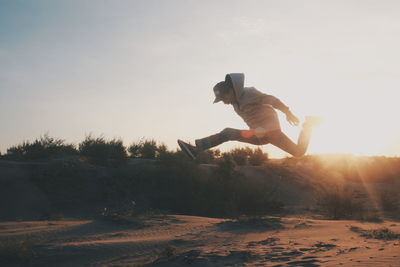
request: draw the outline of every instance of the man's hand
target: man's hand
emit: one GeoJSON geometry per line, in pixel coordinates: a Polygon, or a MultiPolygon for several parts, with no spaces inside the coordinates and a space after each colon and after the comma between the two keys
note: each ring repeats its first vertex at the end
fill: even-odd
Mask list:
{"type": "Polygon", "coordinates": [[[299,120],[291,111],[287,111],[286,116],[287,121],[293,126],[298,126],[300,121],[299,120]]]}

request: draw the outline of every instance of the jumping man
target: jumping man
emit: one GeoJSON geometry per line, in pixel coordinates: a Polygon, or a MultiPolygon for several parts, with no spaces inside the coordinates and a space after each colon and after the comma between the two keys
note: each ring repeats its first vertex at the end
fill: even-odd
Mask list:
{"type": "Polygon", "coordinates": [[[236,112],[245,122],[249,126],[249,130],[241,130],[230,128],[226,128],[216,134],[200,139],[195,140],[195,147],[178,139],[178,144],[185,153],[193,159],[195,159],[198,153],[202,151],[219,145],[228,141],[238,141],[255,145],[273,144],[275,146],[296,157],[304,155],[307,149],[313,127],[320,123],[320,118],[310,116],[306,118],[296,144],[289,139],[281,130],[279,120],[275,109],[279,110],[285,114],[287,120],[290,124],[295,126],[299,125],[299,120],[290,110],[290,109],[277,98],[259,91],[253,87],[244,87],[244,74],[240,73],[232,73],[226,75],[225,80],[216,84],[213,89],[215,96],[214,104],[221,101],[225,104],[231,104],[236,112]]]}

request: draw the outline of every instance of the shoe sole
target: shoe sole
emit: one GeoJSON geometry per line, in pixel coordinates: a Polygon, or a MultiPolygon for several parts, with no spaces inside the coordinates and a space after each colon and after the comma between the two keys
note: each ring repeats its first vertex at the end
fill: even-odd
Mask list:
{"type": "Polygon", "coordinates": [[[179,140],[177,141],[179,146],[180,146],[181,150],[185,152],[188,156],[194,160],[195,160],[195,156],[193,154],[183,141],[179,140]]]}

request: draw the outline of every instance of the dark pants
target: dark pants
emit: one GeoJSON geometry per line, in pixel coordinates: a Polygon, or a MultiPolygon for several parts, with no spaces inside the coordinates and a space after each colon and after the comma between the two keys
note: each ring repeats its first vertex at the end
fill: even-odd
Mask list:
{"type": "Polygon", "coordinates": [[[241,130],[230,128],[226,128],[219,133],[212,135],[208,137],[196,140],[196,147],[201,150],[205,150],[219,145],[225,142],[230,141],[237,141],[251,144],[256,145],[260,145],[271,144],[277,147],[294,156],[299,157],[305,154],[306,150],[307,150],[312,130],[312,127],[303,127],[301,132],[299,136],[297,144],[293,143],[281,130],[277,130],[266,133],[263,137],[258,137],[254,134],[254,130],[241,130]]]}

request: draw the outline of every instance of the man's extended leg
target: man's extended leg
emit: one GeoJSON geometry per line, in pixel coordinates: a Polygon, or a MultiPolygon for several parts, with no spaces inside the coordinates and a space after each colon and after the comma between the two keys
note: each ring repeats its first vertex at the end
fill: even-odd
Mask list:
{"type": "Polygon", "coordinates": [[[238,141],[247,143],[255,145],[260,145],[268,143],[265,138],[257,138],[254,134],[254,130],[241,130],[230,128],[226,128],[219,133],[200,139],[195,140],[196,146],[199,150],[205,150],[219,145],[225,142],[230,141],[238,141]]]}
{"type": "Polygon", "coordinates": [[[195,159],[198,153],[202,151],[219,145],[225,142],[230,141],[238,141],[247,143],[255,145],[260,145],[269,143],[266,137],[259,138],[255,135],[254,130],[241,130],[230,128],[226,128],[219,133],[200,139],[195,140],[196,146],[191,145],[181,140],[177,140],[180,147],[187,155],[193,159],[195,159]]]}

